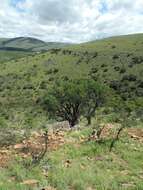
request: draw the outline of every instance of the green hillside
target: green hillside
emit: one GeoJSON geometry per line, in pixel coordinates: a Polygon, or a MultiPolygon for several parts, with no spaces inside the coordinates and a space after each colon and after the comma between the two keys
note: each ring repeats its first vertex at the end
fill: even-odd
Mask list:
{"type": "Polygon", "coordinates": [[[92,78],[108,84],[112,88],[119,94],[121,95],[124,100],[133,102],[133,106],[142,107],[143,91],[143,58],[142,54],[143,48],[143,35],[132,35],[130,36],[116,37],[93,42],[73,46],[63,49],[59,49],[51,50],[47,52],[24,57],[18,60],[14,60],[0,64],[0,93],[1,115],[7,118],[11,117],[11,114],[15,114],[32,115],[34,114],[38,117],[45,117],[44,113],[36,102],[41,95],[47,90],[50,84],[57,80],[66,80],[74,78],[92,78]]]}
{"type": "Polygon", "coordinates": [[[11,48],[16,48],[20,50],[30,51],[34,51],[49,50],[47,49],[62,47],[66,45],[66,43],[49,42],[45,42],[41,40],[29,37],[16,37],[18,38],[13,38],[5,39],[7,38],[0,39],[0,49],[11,48]]]}
{"type": "MultiPolygon", "coordinates": [[[[44,52],[29,52],[29,41],[24,42],[26,46],[19,46],[17,41],[14,48],[21,48],[16,51],[14,50],[0,51],[0,172],[0,189],[7,190],[64,190],[143,190],[143,184],[142,160],[143,152],[143,116],[143,43],[143,34],[138,34],[111,38],[60,48],[53,48],[44,52]],[[98,88],[105,84],[107,87],[104,95],[108,99],[112,99],[113,107],[106,104],[98,109],[92,118],[92,122],[87,128],[87,120],[81,115],[78,124],[75,128],[70,129],[67,122],[58,123],[52,117],[50,118],[41,103],[46,93],[52,89],[55,94],[61,98],[62,109],[64,108],[65,92],[73,95],[78,99],[84,94],[83,91],[75,94],[74,89],[78,92],[78,88],[73,88],[73,84],[80,84],[79,81],[84,81],[82,88],[85,84],[85,80],[80,80],[76,83],[65,83],[71,86],[65,86],[64,91],[61,90],[60,81],[73,81],[70,79],[93,79],[92,82],[98,81],[99,85],[98,88]],[[130,115],[126,115],[126,111],[119,110],[125,102],[128,109],[131,110],[130,115]],[[118,111],[112,111],[117,105],[118,111]],[[112,142],[117,142],[111,149],[112,142]],[[27,48],[24,52],[22,48],[27,48]],[[118,132],[122,132],[118,137],[118,132]],[[59,85],[54,87],[55,83],[59,85]],[[118,105],[119,101],[122,105],[118,105]]],[[[31,48],[42,48],[35,43],[31,48]]],[[[55,99],[51,99],[51,104],[55,104],[55,99]]],[[[83,100],[83,109],[87,108],[83,100]]],[[[90,103],[86,98],[86,104],[90,103]]],[[[12,45],[13,41],[8,43],[12,45]]],[[[41,41],[36,43],[42,43],[41,41]]]]}
{"type": "Polygon", "coordinates": [[[0,63],[1,63],[15,59],[16,59],[26,56],[30,55],[31,53],[23,51],[15,51],[3,50],[1,51],[0,52],[0,63]]]}
{"type": "Polygon", "coordinates": [[[60,48],[68,45],[70,45],[65,43],[51,42],[45,42],[34,38],[26,37],[20,37],[16,38],[0,38],[0,62],[8,61],[14,59],[20,58],[26,55],[29,55],[33,53],[33,52],[37,52],[46,51],[50,49],[56,48],[60,48]]]}

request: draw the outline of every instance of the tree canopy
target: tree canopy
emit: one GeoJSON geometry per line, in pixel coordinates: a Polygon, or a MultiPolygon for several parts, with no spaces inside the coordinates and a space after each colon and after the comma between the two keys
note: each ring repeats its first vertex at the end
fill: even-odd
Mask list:
{"type": "Polygon", "coordinates": [[[69,121],[70,126],[72,127],[77,124],[80,117],[82,115],[86,117],[89,123],[90,123],[91,117],[94,116],[96,109],[104,103],[106,94],[105,86],[98,83],[93,80],[89,79],[83,79],[85,80],[80,79],[82,80],[74,80],[68,81],[56,82],[54,86],[52,86],[49,90],[44,96],[42,103],[44,109],[48,112],[49,116],[58,120],[62,121],[66,120],[69,121]]]}

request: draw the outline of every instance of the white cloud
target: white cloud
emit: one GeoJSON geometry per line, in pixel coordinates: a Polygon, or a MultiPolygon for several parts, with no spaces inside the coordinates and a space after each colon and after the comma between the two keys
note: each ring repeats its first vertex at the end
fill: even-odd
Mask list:
{"type": "Polygon", "coordinates": [[[117,35],[143,32],[143,0],[135,0],[131,2],[131,0],[69,0],[4,0],[0,0],[0,37],[6,37],[29,36],[36,37],[48,41],[60,41],[77,42],[81,42],[95,39],[115,35],[117,35]],[[13,6],[13,1],[18,2],[13,6]]]}

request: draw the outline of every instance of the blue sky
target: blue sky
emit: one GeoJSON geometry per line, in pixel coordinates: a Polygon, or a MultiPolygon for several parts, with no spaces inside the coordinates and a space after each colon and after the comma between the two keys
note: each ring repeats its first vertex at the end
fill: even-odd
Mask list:
{"type": "Polygon", "coordinates": [[[25,0],[10,0],[11,4],[11,5],[15,7],[17,4],[18,3],[23,1],[25,0]]]}
{"type": "Polygon", "coordinates": [[[108,12],[108,10],[107,3],[103,0],[101,2],[101,6],[100,10],[102,14],[104,14],[108,12]]]}
{"type": "Polygon", "coordinates": [[[43,40],[49,41],[78,42],[83,42],[100,38],[111,36],[128,34],[137,33],[143,33],[143,13],[142,15],[143,0],[133,0],[135,1],[127,0],[1,0],[0,13],[0,37],[8,37],[29,36],[39,38],[43,40]]]}
{"type": "Polygon", "coordinates": [[[18,6],[20,2],[21,3],[24,3],[26,1],[24,0],[10,0],[10,6],[14,7],[17,11],[25,11],[18,6]]]}

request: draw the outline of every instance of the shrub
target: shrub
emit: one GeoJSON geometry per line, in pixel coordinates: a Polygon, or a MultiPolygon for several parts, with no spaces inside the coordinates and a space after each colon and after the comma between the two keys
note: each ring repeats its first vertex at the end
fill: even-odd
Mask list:
{"type": "Polygon", "coordinates": [[[91,118],[94,114],[97,108],[102,105],[102,104],[104,100],[104,90],[103,86],[99,84],[92,80],[72,80],[74,81],[69,81],[67,82],[63,81],[59,83],[56,83],[45,95],[42,100],[41,104],[46,111],[48,112],[50,117],[56,119],[60,121],[65,121],[65,120],[69,121],[70,126],[72,127],[76,124],[77,124],[79,119],[81,115],[84,115],[90,123],[91,118]]]}
{"type": "Polygon", "coordinates": [[[126,72],[126,69],[125,68],[121,68],[120,71],[121,75],[122,74],[126,72]]]}
{"type": "Polygon", "coordinates": [[[114,45],[112,45],[111,48],[114,49],[117,47],[114,45]]]}
{"type": "Polygon", "coordinates": [[[22,136],[24,135],[22,135],[16,131],[9,129],[1,128],[0,131],[0,145],[1,147],[6,146],[12,145],[22,141],[24,137],[22,136]]]}
{"type": "Polygon", "coordinates": [[[115,90],[119,90],[121,86],[120,82],[118,81],[114,81],[116,80],[110,82],[110,87],[115,90]]]}
{"type": "Polygon", "coordinates": [[[54,70],[53,68],[53,73],[55,74],[59,72],[59,69],[55,68],[54,70]]]}
{"type": "Polygon", "coordinates": [[[103,72],[107,72],[108,70],[109,69],[104,69],[103,72]]]}
{"type": "Polygon", "coordinates": [[[93,73],[97,73],[98,71],[98,69],[94,67],[94,68],[91,69],[90,73],[92,74],[93,73]]]}
{"type": "Polygon", "coordinates": [[[68,81],[69,80],[68,76],[63,76],[62,79],[64,81],[68,81]]]}
{"type": "Polygon", "coordinates": [[[143,62],[143,57],[141,56],[137,57],[133,57],[132,60],[132,64],[139,64],[143,62]]]}
{"type": "Polygon", "coordinates": [[[120,71],[120,67],[116,66],[114,68],[115,71],[120,71]]]}
{"type": "Polygon", "coordinates": [[[122,81],[126,80],[129,81],[136,81],[137,79],[138,78],[134,75],[132,74],[128,75],[123,76],[122,81]]]}
{"type": "Polygon", "coordinates": [[[106,67],[106,64],[102,64],[101,66],[102,68],[106,67]]]}
{"type": "Polygon", "coordinates": [[[98,55],[98,53],[96,52],[94,52],[92,58],[96,58],[98,55]]]}
{"type": "Polygon", "coordinates": [[[119,55],[114,55],[113,58],[113,60],[118,59],[119,59],[119,55]]]}

